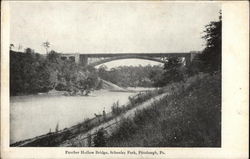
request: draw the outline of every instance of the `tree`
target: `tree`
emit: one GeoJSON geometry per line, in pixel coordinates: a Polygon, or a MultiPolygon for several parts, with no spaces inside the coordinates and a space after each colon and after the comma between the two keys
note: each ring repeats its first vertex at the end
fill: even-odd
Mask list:
{"type": "Polygon", "coordinates": [[[206,47],[203,51],[203,53],[201,57],[201,59],[204,63],[204,67],[205,71],[212,72],[217,70],[221,70],[221,42],[222,22],[221,10],[220,12],[219,21],[213,21],[206,25],[205,28],[204,32],[205,34],[202,38],[206,40],[206,47]]]}
{"type": "Polygon", "coordinates": [[[58,63],[60,62],[60,58],[58,53],[56,51],[52,50],[48,53],[47,60],[51,63],[59,64],[58,63]]]}
{"type": "Polygon", "coordinates": [[[23,47],[20,43],[18,46],[18,51],[20,51],[23,47]]]}
{"type": "Polygon", "coordinates": [[[164,71],[162,68],[158,67],[159,68],[155,67],[157,68],[152,69],[149,74],[149,79],[153,82],[153,86],[155,87],[159,87],[164,86],[165,82],[163,79],[163,75],[164,71]]]}
{"type": "Polygon", "coordinates": [[[55,130],[55,132],[58,132],[59,130],[59,123],[57,123],[55,130]]]}
{"type": "Polygon", "coordinates": [[[14,46],[14,44],[10,44],[10,46],[9,47],[11,51],[14,46]]]}
{"type": "Polygon", "coordinates": [[[46,54],[48,54],[48,48],[49,48],[51,44],[47,41],[45,42],[43,42],[42,46],[43,44],[43,48],[44,46],[46,50],[46,54]]]}
{"type": "Polygon", "coordinates": [[[179,68],[182,64],[182,62],[180,58],[174,57],[170,57],[164,64],[164,70],[171,70],[179,68]]]}
{"type": "Polygon", "coordinates": [[[182,61],[180,58],[172,57],[166,61],[164,65],[164,69],[163,73],[159,72],[160,71],[155,72],[151,72],[150,77],[150,79],[154,81],[154,86],[159,87],[165,86],[166,85],[172,82],[178,82],[184,79],[184,73],[182,69],[181,71],[182,61]]]}
{"type": "Polygon", "coordinates": [[[26,48],[25,51],[25,53],[30,54],[31,54],[35,52],[34,50],[30,48],[26,48]]]}
{"type": "Polygon", "coordinates": [[[165,73],[164,71],[163,78],[165,79],[165,83],[167,84],[173,82],[178,82],[184,79],[183,73],[181,69],[180,70],[182,63],[182,62],[180,58],[172,57],[171,59],[170,57],[164,65],[164,67],[165,73]]]}
{"type": "Polygon", "coordinates": [[[90,93],[91,89],[97,88],[96,87],[98,83],[98,76],[95,74],[93,73],[92,72],[84,82],[84,90],[87,92],[85,94],[86,96],[90,93]]]}

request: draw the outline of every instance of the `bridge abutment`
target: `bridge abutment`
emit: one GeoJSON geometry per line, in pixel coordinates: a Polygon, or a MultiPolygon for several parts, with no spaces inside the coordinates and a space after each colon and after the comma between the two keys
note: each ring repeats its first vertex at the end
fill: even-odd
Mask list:
{"type": "Polygon", "coordinates": [[[79,60],[79,64],[83,66],[87,66],[88,64],[88,56],[86,55],[80,55],[79,60]]]}

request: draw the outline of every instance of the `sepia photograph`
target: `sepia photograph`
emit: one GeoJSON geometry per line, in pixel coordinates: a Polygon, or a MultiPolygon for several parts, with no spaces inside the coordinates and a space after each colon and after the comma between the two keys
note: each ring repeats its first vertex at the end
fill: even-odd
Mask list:
{"type": "Polygon", "coordinates": [[[222,56],[224,31],[224,11],[221,2],[203,2],[181,1],[177,2],[149,1],[8,1],[8,10],[8,51],[4,52],[8,60],[8,85],[6,85],[8,106],[4,106],[8,112],[6,117],[8,124],[8,138],[5,138],[8,147],[17,149],[21,147],[32,148],[52,148],[56,147],[67,148],[130,148],[129,151],[100,149],[103,151],[94,151],[94,149],[65,149],[64,155],[90,154],[113,155],[148,155],[162,157],[167,154],[159,148],[223,148],[223,135],[227,130],[222,132],[224,125],[222,121],[225,105],[222,91],[226,76],[222,66],[225,56],[222,56]]]}
{"type": "Polygon", "coordinates": [[[79,2],[13,2],[10,6],[10,119],[10,146],[47,147],[81,147],[85,146],[110,147],[221,147],[221,30],[222,16],[220,4],[193,4],[189,3],[171,4],[154,4],[136,3],[132,5],[114,2],[91,3],[79,2]]]}

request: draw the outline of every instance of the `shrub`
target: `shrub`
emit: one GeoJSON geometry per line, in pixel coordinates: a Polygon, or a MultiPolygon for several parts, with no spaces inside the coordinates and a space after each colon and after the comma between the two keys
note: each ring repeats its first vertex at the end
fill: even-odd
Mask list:
{"type": "Polygon", "coordinates": [[[111,140],[118,142],[116,141],[122,141],[126,140],[130,137],[136,132],[137,128],[133,121],[132,120],[127,118],[128,119],[123,119],[120,125],[119,124],[119,128],[115,132],[111,134],[110,140],[111,140]]]}
{"type": "Polygon", "coordinates": [[[117,115],[121,114],[123,110],[119,105],[119,101],[118,101],[114,103],[113,104],[111,108],[112,112],[113,115],[117,115]]]}
{"type": "Polygon", "coordinates": [[[61,83],[60,83],[54,88],[58,91],[66,91],[67,90],[67,86],[61,83]]]}
{"type": "Polygon", "coordinates": [[[105,134],[105,130],[104,129],[100,129],[100,131],[99,129],[95,137],[94,138],[94,146],[97,147],[105,147],[106,145],[106,139],[107,141],[106,137],[107,138],[105,134]]]}

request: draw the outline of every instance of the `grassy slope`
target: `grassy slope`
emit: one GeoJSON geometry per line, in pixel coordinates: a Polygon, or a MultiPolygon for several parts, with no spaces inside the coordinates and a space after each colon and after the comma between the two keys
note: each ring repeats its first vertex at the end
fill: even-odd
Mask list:
{"type": "Polygon", "coordinates": [[[107,140],[107,146],[118,146],[122,147],[126,146],[147,147],[198,147],[217,147],[221,145],[221,77],[219,72],[213,75],[207,75],[202,78],[195,78],[192,83],[188,82],[181,84],[172,84],[176,88],[173,94],[168,96],[164,99],[152,105],[152,107],[138,112],[136,116],[133,120],[124,120],[117,131],[112,134],[107,140]]]}

